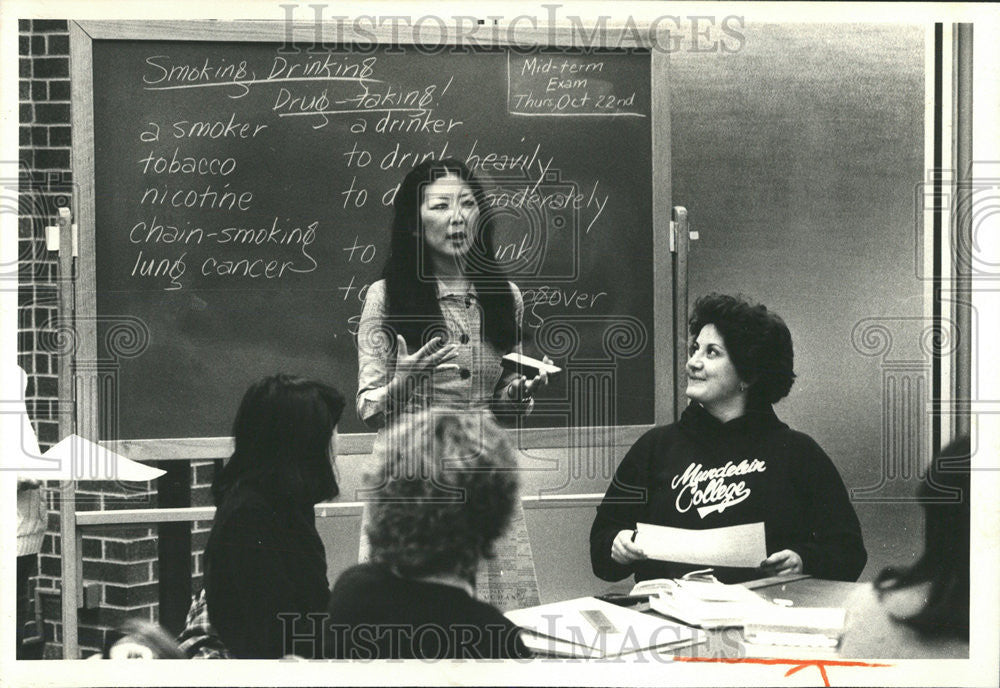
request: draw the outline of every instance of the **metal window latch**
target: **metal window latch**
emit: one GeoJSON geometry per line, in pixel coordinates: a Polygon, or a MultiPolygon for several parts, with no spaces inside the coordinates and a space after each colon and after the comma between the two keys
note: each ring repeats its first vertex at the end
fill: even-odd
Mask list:
{"type": "MultiPolygon", "coordinates": [[[[669,224],[669,250],[672,254],[677,252],[677,242],[678,222],[672,220],[669,224]]],[[[699,239],[699,235],[698,231],[688,230],[688,237],[690,241],[695,241],[699,239]]]]}

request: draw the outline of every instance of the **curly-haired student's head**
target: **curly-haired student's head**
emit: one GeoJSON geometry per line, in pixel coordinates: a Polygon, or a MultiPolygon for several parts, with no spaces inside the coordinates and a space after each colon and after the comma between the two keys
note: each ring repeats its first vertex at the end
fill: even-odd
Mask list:
{"type": "Polygon", "coordinates": [[[788,395],[795,378],[793,367],[794,356],[791,334],[781,317],[760,304],[752,304],[742,297],[713,293],[700,297],[694,304],[689,322],[691,340],[696,341],[704,328],[711,325],[723,341],[726,353],[735,368],[740,389],[746,391],[748,400],[773,404],[788,395]]]}
{"type": "Polygon", "coordinates": [[[346,402],[336,389],[320,382],[278,373],[252,384],[244,395],[233,424],[234,452],[223,470],[217,475],[212,488],[216,504],[220,504],[226,493],[238,480],[254,481],[271,492],[281,493],[296,502],[314,504],[338,495],[338,488],[331,463],[333,448],[333,434],[346,402]]]}
{"type": "Polygon", "coordinates": [[[372,559],[391,567],[404,577],[419,577],[438,574],[456,574],[471,581],[481,559],[493,557],[492,544],[506,531],[518,497],[518,485],[515,453],[503,431],[488,414],[428,410],[403,420],[389,431],[385,465],[378,477],[376,498],[368,531],[372,559]]]}

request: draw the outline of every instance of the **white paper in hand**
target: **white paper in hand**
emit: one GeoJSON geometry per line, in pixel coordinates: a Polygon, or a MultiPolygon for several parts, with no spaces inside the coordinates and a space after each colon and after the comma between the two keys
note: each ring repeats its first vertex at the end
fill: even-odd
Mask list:
{"type": "Polygon", "coordinates": [[[755,523],[709,529],[693,530],[637,523],[635,543],[651,559],[714,566],[739,567],[757,567],[767,557],[764,522],[755,523]]]}

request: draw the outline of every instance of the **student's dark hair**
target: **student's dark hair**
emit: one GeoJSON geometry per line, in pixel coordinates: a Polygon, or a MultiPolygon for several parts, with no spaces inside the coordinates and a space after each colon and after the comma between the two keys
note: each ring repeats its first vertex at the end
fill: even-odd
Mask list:
{"type": "Polygon", "coordinates": [[[931,583],[924,607],[913,615],[895,618],[927,637],[954,637],[969,640],[970,574],[970,483],[971,471],[970,442],[967,435],[954,440],[934,458],[918,491],[925,515],[925,535],[924,550],[919,560],[910,567],[889,567],[880,572],[874,583],[880,597],[887,591],[925,583],[931,583]]]}
{"type": "Polygon", "coordinates": [[[375,475],[376,489],[371,521],[367,528],[373,560],[390,566],[405,576],[417,577],[431,574],[454,573],[472,581],[480,559],[494,557],[493,544],[507,529],[518,497],[517,461],[515,453],[504,432],[488,413],[430,409],[410,416],[391,427],[386,439],[386,456],[380,472],[375,475]]]}
{"type": "Polygon", "coordinates": [[[516,331],[514,294],[495,255],[494,229],[482,184],[461,161],[446,157],[440,160],[425,160],[406,175],[395,196],[389,255],[381,274],[386,282],[388,324],[395,332],[404,336],[411,351],[443,331],[443,318],[436,294],[436,287],[423,245],[420,210],[426,185],[446,176],[455,176],[465,182],[473,193],[479,210],[479,227],[469,229],[477,232],[467,260],[467,275],[474,286],[483,311],[483,338],[504,352],[510,349],[517,343],[519,335],[516,331]]]}
{"type": "Polygon", "coordinates": [[[329,449],[331,436],[345,405],[342,395],[332,387],[316,381],[279,374],[255,382],[245,393],[233,423],[234,451],[226,466],[217,474],[212,486],[213,495],[216,505],[221,504],[228,490],[239,481],[249,481],[271,493],[290,499],[299,504],[314,504],[336,496],[339,492],[330,462],[329,449]]]}
{"type": "Polygon", "coordinates": [[[744,297],[712,293],[695,300],[689,323],[689,332],[692,339],[696,338],[705,325],[713,324],[722,337],[729,356],[740,378],[749,385],[748,398],[752,401],[772,404],[788,395],[796,376],[793,370],[793,347],[790,331],[782,319],[763,305],[750,303],[744,297]]]}

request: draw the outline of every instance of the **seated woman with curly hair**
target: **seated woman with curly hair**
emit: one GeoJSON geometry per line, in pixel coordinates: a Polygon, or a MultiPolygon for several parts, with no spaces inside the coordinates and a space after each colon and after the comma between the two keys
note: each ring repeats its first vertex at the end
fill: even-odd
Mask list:
{"type": "Polygon", "coordinates": [[[619,466],[593,523],[590,539],[593,571],[604,580],[619,580],[633,573],[637,580],[679,576],[706,564],[650,560],[632,540],[638,522],[695,530],[764,522],[767,556],[757,568],[716,568],[716,576],[727,583],[778,574],[804,573],[819,578],[853,581],[859,577],[867,558],[858,519],[834,463],[811,437],[793,430],[776,416],[771,406],[787,395],[794,381],[792,336],[781,318],[763,306],[730,295],[711,294],[696,300],[689,323],[691,338],[686,395],[691,401],[677,423],[651,429],[632,446],[619,466]]]}
{"type": "Polygon", "coordinates": [[[493,555],[492,545],[507,529],[519,494],[515,454],[504,434],[488,414],[427,409],[390,428],[384,467],[378,477],[380,483],[367,530],[371,549],[369,562],[344,571],[332,589],[324,643],[326,657],[347,659],[440,658],[509,658],[530,656],[515,626],[493,607],[474,598],[474,584],[479,564],[493,555]]]}

